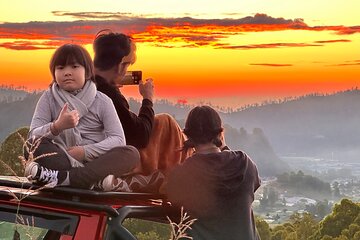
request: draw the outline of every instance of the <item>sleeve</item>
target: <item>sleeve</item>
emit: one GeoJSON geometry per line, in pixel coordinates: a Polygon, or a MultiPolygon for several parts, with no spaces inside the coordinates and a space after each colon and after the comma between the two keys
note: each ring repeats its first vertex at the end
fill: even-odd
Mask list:
{"type": "Polygon", "coordinates": [[[249,156],[245,154],[245,155],[247,158],[249,163],[247,163],[251,166],[252,174],[251,173],[253,180],[253,190],[254,194],[255,192],[261,185],[261,181],[256,164],[255,163],[249,156]]]}
{"type": "Polygon", "coordinates": [[[132,145],[138,148],[142,148],[146,147],[149,141],[152,132],[155,114],[153,108],[153,104],[150,100],[146,99],[142,100],[142,105],[139,111],[139,116],[129,110],[129,105],[126,99],[120,92],[117,88],[106,84],[102,84],[99,86],[99,90],[101,91],[111,98],[115,107],[117,114],[120,119],[123,126],[126,138],[129,145],[132,145]]]}
{"type": "Polygon", "coordinates": [[[33,115],[32,120],[30,125],[29,138],[36,137],[34,138],[45,136],[51,139],[55,138],[56,136],[51,133],[50,128],[51,123],[56,119],[52,119],[51,113],[50,98],[46,91],[44,92],[40,98],[36,106],[35,111],[33,115]]]}
{"type": "Polygon", "coordinates": [[[255,166],[255,172],[256,170],[255,178],[254,189],[254,193],[261,185],[261,181],[256,165],[255,166]]]}
{"type": "Polygon", "coordinates": [[[111,149],[117,147],[126,145],[126,142],[124,133],[123,128],[119,119],[116,113],[114,106],[109,98],[105,96],[105,102],[101,103],[100,114],[100,118],[102,122],[104,127],[104,131],[106,138],[102,141],[97,143],[85,145],[83,146],[85,151],[85,160],[91,161],[93,159],[107,152],[111,149]]]}

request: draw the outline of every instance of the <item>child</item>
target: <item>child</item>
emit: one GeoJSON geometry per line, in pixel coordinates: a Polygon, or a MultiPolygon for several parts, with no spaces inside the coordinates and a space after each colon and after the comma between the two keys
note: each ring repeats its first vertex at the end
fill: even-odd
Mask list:
{"type": "Polygon", "coordinates": [[[199,240],[203,239],[210,240],[220,239],[235,240],[241,239],[252,240],[258,239],[255,227],[254,217],[252,212],[251,205],[254,199],[254,192],[260,187],[260,181],[255,163],[242,151],[231,151],[226,147],[223,136],[222,122],[218,113],[210,107],[206,106],[200,106],[191,110],[186,121],[184,132],[188,139],[184,144],[184,150],[195,148],[194,154],[185,160],[183,164],[175,167],[173,171],[169,173],[167,187],[167,194],[170,201],[177,206],[183,206],[189,213],[192,217],[197,219],[188,233],[195,240],[199,240]]]}
{"type": "Polygon", "coordinates": [[[57,153],[56,155],[48,156],[27,164],[24,175],[34,182],[41,184],[47,184],[51,186],[64,185],[81,188],[90,188],[96,183],[110,174],[120,176],[132,170],[139,162],[139,152],[133,147],[126,145],[123,129],[112,102],[110,98],[98,91],[94,82],[94,70],[90,55],[83,47],[73,44],[65,44],[56,50],[50,62],[50,69],[53,79],[49,89],[44,92],[37,104],[30,127],[29,135],[32,140],[45,135],[35,153],[35,157],[47,153],[57,153]]]}

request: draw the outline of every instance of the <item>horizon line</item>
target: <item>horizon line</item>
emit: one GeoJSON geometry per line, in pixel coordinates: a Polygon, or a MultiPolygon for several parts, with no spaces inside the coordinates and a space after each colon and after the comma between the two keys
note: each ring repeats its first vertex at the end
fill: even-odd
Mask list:
{"type": "MultiPolygon", "coordinates": [[[[218,105],[208,102],[204,104],[189,103],[187,99],[178,99],[174,101],[170,100],[167,98],[161,98],[155,99],[154,103],[159,103],[164,100],[168,103],[172,104],[174,106],[178,105],[183,106],[192,107],[200,105],[208,105],[215,108],[219,111],[223,113],[237,112],[245,110],[250,108],[257,107],[261,107],[270,105],[275,104],[280,104],[298,100],[308,97],[321,97],[332,96],[341,93],[351,92],[356,91],[360,91],[359,86],[355,86],[343,90],[339,90],[330,92],[311,92],[297,96],[288,96],[280,98],[267,99],[259,102],[244,104],[242,106],[234,108],[235,107],[222,107],[218,105]]],[[[15,86],[12,84],[9,85],[5,84],[0,84],[0,90],[4,89],[5,90],[24,91],[30,94],[36,93],[40,93],[46,89],[36,89],[31,91],[25,86],[15,86]]],[[[127,99],[135,101],[139,103],[141,102],[140,98],[132,97],[132,96],[127,99]]],[[[205,98],[209,100],[212,97],[205,98]]]]}

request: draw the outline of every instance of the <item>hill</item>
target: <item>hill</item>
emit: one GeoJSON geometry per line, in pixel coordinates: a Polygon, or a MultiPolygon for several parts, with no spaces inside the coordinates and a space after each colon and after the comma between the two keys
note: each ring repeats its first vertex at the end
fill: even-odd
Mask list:
{"type": "Polygon", "coordinates": [[[241,126],[247,129],[261,128],[269,139],[277,153],[281,155],[332,157],[336,159],[358,159],[360,155],[359,147],[360,143],[360,109],[358,105],[360,102],[360,91],[356,89],[328,95],[309,95],[294,100],[251,107],[243,110],[227,114],[223,114],[223,118],[225,122],[233,126],[241,126]]]}
{"type": "MultiPolygon", "coordinates": [[[[261,129],[254,129],[253,134],[248,134],[243,128],[241,131],[226,124],[225,129],[227,140],[227,144],[233,149],[241,149],[248,153],[257,164],[260,172],[262,176],[273,176],[289,170],[289,168],[285,163],[280,160],[273,150],[268,140],[261,129]]],[[[20,127],[25,126],[29,126],[36,104],[41,94],[28,94],[23,100],[12,102],[6,102],[0,103],[0,115],[5,116],[0,119],[0,137],[1,141],[11,133],[20,127]]],[[[190,106],[178,105],[174,105],[166,101],[158,101],[155,105],[156,112],[168,112],[174,116],[185,116],[190,109],[190,106]]],[[[130,106],[136,112],[140,105],[137,101],[131,100],[130,99],[130,106]]],[[[183,128],[184,122],[183,118],[177,121],[183,128]]]]}
{"type": "Polygon", "coordinates": [[[10,86],[0,85],[0,102],[10,102],[22,100],[28,93],[24,87],[21,87],[15,88],[12,86],[10,86]]]}
{"type": "MultiPolygon", "coordinates": [[[[280,102],[272,102],[262,105],[254,105],[241,110],[221,114],[225,124],[234,129],[234,136],[232,141],[235,148],[249,148],[248,152],[257,154],[264,153],[263,157],[271,158],[277,155],[282,156],[300,156],[321,157],[343,161],[358,160],[360,156],[360,112],[358,105],[360,101],[360,91],[355,89],[327,95],[320,95],[314,94],[280,102]],[[244,129],[249,130],[254,129],[261,129],[261,134],[256,130],[251,134],[254,142],[260,134],[264,137],[256,143],[257,147],[266,142],[267,146],[263,145],[260,149],[253,149],[242,141],[249,138],[249,133],[245,134],[244,129]]],[[[3,141],[6,136],[19,127],[29,125],[39,94],[33,93],[21,100],[8,103],[4,102],[0,103],[0,141],[3,141]]],[[[159,100],[154,105],[155,112],[166,112],[172,115],[182,124],[191,106],[180,104],[174,104],[165,100],[159,100]]],[[[137,112],[141,103],[131,99],[129,103],[132,110],[137,112]]]]}
{"type": "Polygon", "coordinates": [[[262,177],[269,176],[273,176],[290,170],[290,167],[284,162],[280,159],[274,151],[268,139],[260,128],[254,128],[250,134],[246,129],[242,128],[240,130],[233,128],[229,125],[225,125],[225,129],[226,139],[227,145],[232,149],[240,149],[247,153],[256,163],[258,167],[259,172],[262,177]]]}
{"type": "Polygon", "coordinates": [[[21,127],[25,126],[29,126],[35,109],[36,104],[40,96],[41,95],[36,93],[30,94],[32,93],[27,93],[21,100],[9,102],[4,101],[0,103],[0,143],[12,132],[21,127]]]}

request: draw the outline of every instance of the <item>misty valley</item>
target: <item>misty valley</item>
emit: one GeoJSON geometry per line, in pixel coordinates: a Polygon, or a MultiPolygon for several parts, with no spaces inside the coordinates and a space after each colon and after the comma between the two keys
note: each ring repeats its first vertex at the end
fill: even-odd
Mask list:
{"type": "MultiPolygon", "coordinates": [[[[280,224],[287,221],[296,213],[310,212],[319,220],[332,211],[332,207],[342,199],[347,198],[355,202],[360,202],[360,124],[360,112],[357,105],[360,100],[360,91],[356,89],[325,95],[315,94],[279,101],[269,101],[265,103],[251,105],[237,109],[222,109],[221,116],[224,120],[226,143],[232,149],[242,149],[257,163],[262,180],[262,186],[256,193],[256,199],[253,205],[255,213],[269,224],[280,224]]],[[[16,160],[16,156],[10,155],[8,148],[13,146],[12,141],[17,141],[14,132],[21,127],[28,127],[37,102],[41,94],[40,92],[28,92],[24,89],[15,89],[3,86],[0,90],[0,140],[2,144],[0,152],[0,159],[16,160]]],[[[166,112],[174,116],[182,127],[184,127],[184,118],[192,106],[180,103],[175,104],[166,100],[157,100],[154,104],[154,108],[157,113],[166,112]]],[[[136,99],[129,99],[130,107],[134,112],[138,111],[140,104],[136,99]]],[[[9,174],[4,167],[0,166],[0,174],[9,174]]]]}

